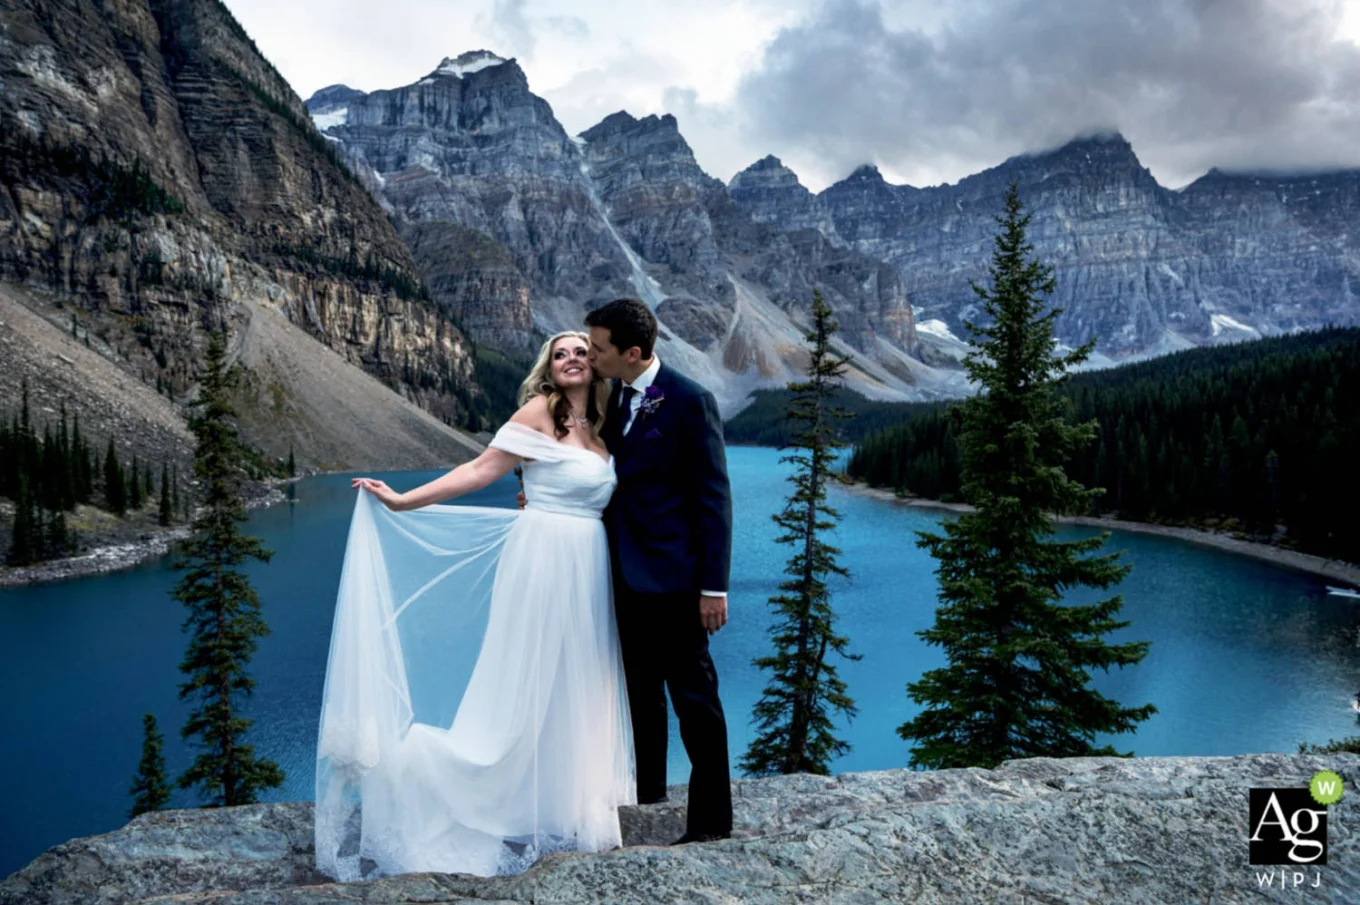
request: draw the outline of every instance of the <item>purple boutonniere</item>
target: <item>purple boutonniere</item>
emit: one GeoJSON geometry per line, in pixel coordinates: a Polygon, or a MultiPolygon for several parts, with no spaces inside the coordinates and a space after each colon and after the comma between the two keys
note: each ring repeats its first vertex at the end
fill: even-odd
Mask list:
{"type": "Polygon", "coordinates": [[[660,407],[665,398],[663,393],[657,386],[649,386],[644,393],[644,397],[640,405],[639,411],[641,415],[649,416],[655,413],[660,407]]]}

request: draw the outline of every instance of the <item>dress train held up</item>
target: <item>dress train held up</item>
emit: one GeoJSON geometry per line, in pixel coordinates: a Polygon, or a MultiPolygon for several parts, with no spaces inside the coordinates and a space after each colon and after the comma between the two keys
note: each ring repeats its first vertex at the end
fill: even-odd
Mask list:
{"type": "Polygon", "coordinates": [[[316,786],[316,851],[319,870],[341,881],[427,870],[488,875],[520,872],[548,851],[601,851],[622,844],[616,808],[635,799],[632,738],[611,597],[608,546],[600,516],[616,484],[612,462],[512,422],[499,431],[490,445],[526,458],[524,478],[529,505],[524,511],[440,504],[394,514],[365,491],[358,494],[348,539],[332,635],[318,742],[316,786]]]}

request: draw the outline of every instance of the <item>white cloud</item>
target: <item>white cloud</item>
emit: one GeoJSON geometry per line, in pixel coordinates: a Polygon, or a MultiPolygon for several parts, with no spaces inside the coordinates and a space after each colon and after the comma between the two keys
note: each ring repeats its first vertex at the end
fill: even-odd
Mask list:
{"type": "Polygon", "coordinates": [[[1210,167],[1316,167],[1360,164],[1360,2],[1325,0],[876,0],[473,0],[388,0],[380,6],[358,0],[225,0],[253,38],[302,96],[335,82],[369,90],[413,83],[444,58],[481,47],[518,59],[534,91],[547,99],[569,132],[576,134],[621,108],[635,115],[672,112],[704,168],[722,180],[767,153],[778,154],[816,190],[864,162],[876,162],[889,179],[925,184],[954,180],[1019,152],[1056,144],[1095,127],[1121,130],[1160,180],[1180,184],[1210,167]]]}

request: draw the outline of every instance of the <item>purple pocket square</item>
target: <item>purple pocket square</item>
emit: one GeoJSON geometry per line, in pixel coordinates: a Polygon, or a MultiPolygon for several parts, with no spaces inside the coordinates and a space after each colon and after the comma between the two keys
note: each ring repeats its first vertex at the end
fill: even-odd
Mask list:
{"type": "Polygon", "coordinates": [[[654,428],[645,433],[645,438],[650,440],[661,439],[662,435],[658,429],[654,428]]]}

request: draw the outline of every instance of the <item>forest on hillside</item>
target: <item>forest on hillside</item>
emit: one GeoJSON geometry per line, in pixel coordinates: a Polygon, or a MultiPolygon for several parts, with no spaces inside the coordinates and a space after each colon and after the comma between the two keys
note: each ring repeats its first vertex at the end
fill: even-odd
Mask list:
{"type": "MultiPolygon", "coordinates": [[[[1094,441],[1067,465],[1067,472],[1089,487],[1104,488],[1089,514],[1133,520],[1230,529],[1320,555],[1360,562],[1360,479],[1352,459],[1360,448],[1360,328],[1335,328],[1252,342],[1191,350],[1114,369],[1081,373],[1068,379],[1062,388],[1071,421],[1095,420],[1100,428],[1094,441]]],[[[849,463],[849,475],[908,494],[940,500],[958,500],[960,468],[955,408],[935,405],[910,412],[895,425],[862,434],[849,463]]]]}

